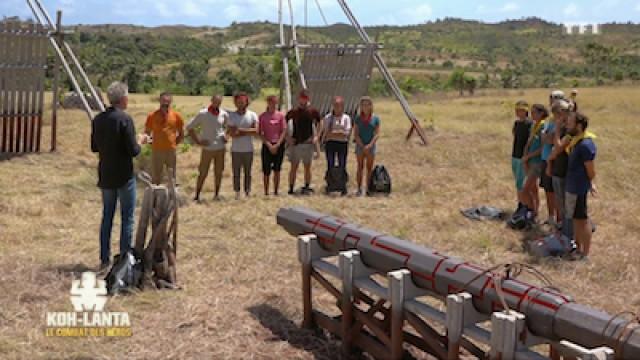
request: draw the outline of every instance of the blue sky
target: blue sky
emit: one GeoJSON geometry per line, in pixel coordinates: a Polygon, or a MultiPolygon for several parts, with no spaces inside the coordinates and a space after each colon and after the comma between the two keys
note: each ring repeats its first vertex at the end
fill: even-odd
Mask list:
{"type": "MultiPolygon", "coordinates": [[[[596,0],[566,1],[540,0],[431,0],[347,0],[362,24],[388,24],[395,25],[419,23],[445,17],[458,17],[493,22],[530,16],[537,16],[558,23],[584,23],[623,22],[632,21],[640,24],[640,0],[596,0]]],[[[45,7],[53,14],[57,8],[65,12],[65,24],[76,24],[127,23],[150,26],[174,24],[225,26],[234,21],[277,20],[277,0],[125,0],[115,1],[93,0],[43,0],[45,7]]],[[[30,12],[25,0],[0,0],[0,16],[18,15],[22,17],[30,16],[30,12]]],[[[323,8],[330,23],[347,21],[335,0],[318,0],[323,8]]],[[[309,8],[309,24],[322,24],[322,19],[316,8],[315,0],[307,0],[309,8]]],[[[304,21],[304,0],[293,0],[298,24],[304,21]]]]}

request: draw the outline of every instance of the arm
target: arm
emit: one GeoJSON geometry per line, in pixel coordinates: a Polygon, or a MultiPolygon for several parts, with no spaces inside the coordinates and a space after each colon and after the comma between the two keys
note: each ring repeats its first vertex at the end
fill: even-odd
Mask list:
{"type": "Polygon", "coordinates": [[[184,122],[181,116],[178,113],[177,118],[177,133],[176,144],[180,144],[183,142],[184,138],[184,122]]]}
{"type": "Polygon", "coordinates": [[[588,177],[590,181],[593,181],[595,179],[596,175],[595,164],[593,160],[592,160],[584,163],[587,174],[588,177]]]}
{"type": "Polygon", "coordinates": [[[152,134],[152,122],[153,124],[152,114],[149,114],[146,120],[145,125],[145,131],[144,131],[146,135],[151,136],[152,134]]]}
{"type": "Polygon", "coordinates": [[[378,123],[378,124],[375,128],[374,132],[374,136],[372,140],[367,146],[367,147],[371,149],[376,143],[379,137],[380,129],[380,123],[378,123]]]}
{"type": "Polygon", "coordinates": [[[136,157],[140,152],[141,148],[136,138],[135,129],[133,121],[129,116],[124,121],[123,131],[124,141],[126,148],[128,154],[132,157],[136,157]]]}
{"type": "Polygon", "coordinates": [[[93,122],[92,120],[91,129],[91,150],[93,153],[97,153],[99,151],[96,139],[95,128],[95,118],[93,122]]]}
{"type": "Polygon", "coordinates": [[[551,161],[555,160],[562,152],[566,151],[566,148],[570,142],[568,137],[564,139],[557,139],[557,143],[556,143],[548,160],[551,161]]]}
{"type": "Polygon", "coordinates": [[[248,128],[239,128],[238,131],[241,136],[258,136],[258,121],[257,117],[253,116],[252,122],[252,126],[248,128]]]}
{"type": "Polygon", "coordinates": [[[364,145],[360,137],[359,132],[359,128],[357,124],[355,124],[354,129],[354,138],[356,142],[357,145],[361,147],[364,147],[364,145]]]}

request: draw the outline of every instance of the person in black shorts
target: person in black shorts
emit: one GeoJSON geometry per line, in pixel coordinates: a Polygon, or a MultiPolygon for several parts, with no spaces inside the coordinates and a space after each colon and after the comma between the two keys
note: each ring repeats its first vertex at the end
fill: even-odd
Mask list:
{"type": "Polygon", "coordinates": [[[261,154],[262,166],[264,178],[264,190],[265,196],[269,196],[269,185],[271,172],[274,171],[274,195],[278,195],[280,179],[280,172],[284,157],[285,147],[284,143],[287,131],[287,126],[284,114],[277,111],[278,99],[275,95],[267,97],[267,110],[259,116],[258,133],[263,143],[261,154]]]}
{"type": "Polygon", "coordinates": [[[596,176],[595,167],[595,161],[597,150],[594,140],[595,136],[587,131],[589,120],[586,116],[580,113],[573,113],[569,116],[567,129],[571,138],[566,150],[569,156],[566,183],[566,206],[567,216],[573,219],[573,226],[577,247],[576,256],[580,259],[584,259],[589,255],[592,235],[592,226],[589,220],[588,203],[588,193],[597,194],[592,182],[596,176]]]}

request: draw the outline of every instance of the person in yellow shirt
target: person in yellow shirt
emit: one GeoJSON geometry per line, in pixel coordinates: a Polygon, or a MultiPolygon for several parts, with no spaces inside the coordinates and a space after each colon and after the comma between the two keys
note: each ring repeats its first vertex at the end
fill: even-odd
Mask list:
{"type": "Polygon", "coordinates": [[[176,174],[176,151],[177,145],[183,141],[184,135],[184,122],[182,116],[171,108],[172,100],[172,94],[165,92],[160,95],[160,108],[149,114],[146,121],[145,130],[146,134],[151,137],[152,151],[152,182],[155,184],[161,184],[163,177],[165,168],[172,171],[171,175],[175,184],[176,174]]]}

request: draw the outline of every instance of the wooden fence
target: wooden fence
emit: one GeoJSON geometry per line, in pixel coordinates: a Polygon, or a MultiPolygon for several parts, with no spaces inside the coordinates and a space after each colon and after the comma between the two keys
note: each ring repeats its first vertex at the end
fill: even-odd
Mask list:
{"type": "Polygon", "coordinates": [[[0,153],[17,153],[40,152],[44,103],[44,86],[48,44],[48,33],[41,25],[10,22],[0,23],[0,153]]]}

